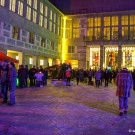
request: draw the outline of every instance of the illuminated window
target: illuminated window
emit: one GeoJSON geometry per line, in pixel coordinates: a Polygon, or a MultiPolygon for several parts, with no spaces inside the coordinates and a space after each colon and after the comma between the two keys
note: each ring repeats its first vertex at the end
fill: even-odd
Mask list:
{"type": "Polygon", "coordinates": [[[27,0],[27,4],[30,6],[32,6],[32,0],[27,0]]]}
{"type": "Polygon", "coordinates": [[[68,53],[75,53],[75,46],[68,46],[68,53]]]}
{"type": "Polygon", "coordinates": [[[71,33],[72,35],[71,30],[72,29],[66,29],[65,36],[67,38],[71,38],[71,33]]]}
{"type": "Polygon", "coordinates": [[[122,16],[122,25],[128,25],[128,16],[122,16]]]}
{"type": "Polygon", "coordinates": [[[44,14],[43,13],[43,4],[44,3],[40,2],[40,13],[44,14]]]}
{"type": "Polygon", "coordinates": [[[1,6],[5,6],[5,0],[0,0],[0,4],[1,6]]]}
{"type": "Polygon", "coordinates": [[[29,58],[29,64],[33,64],[33,58],[29,58]]]}
{"type": "Polygon", "coordinates": [[[45,38],[41,38],[41,46],[45,48],[46,48],[46,39],[45,38]]]}
{"type": "Polygon", "coordinates": [[[110,40],[110,28],[106,27],[105,29],[104,27],[104,40],[110,40]]]}
{"type": "Polygon", "coordinates": [[[48,7],[46,5],[44,11],[45,13],[44,14],[47,18],[48,16],[48,7]]]}
{"type": "Polygon", "coordinates": [[[130,25],[135,25],[135,15],[131,15],[130,18],[130,25]]]}
{"type": "Polygon", "coordinates": [[[16,2],[16,0],[10,0],[9,7],[10,10],[14,12],[15,12],[16,2]]]}
{"type": "Polygon", "coordinates": [[[47,28],[47,18],[44,17],[44,28],[48,29],[47,28]]]}
{"type": "Polygon", "coordinates": [[[44,64],[44,60],[41,60],[40,58],[40,65],[43,66],[44,64]]]}
{"type": "Polygon", "coordinates": [[[123,39],[127,40],[128,38],[128,27],[122,27],[122,35],[123,39]]]}
{"type": "Polygon", "coordinates": [[[101,29],[99,28],[94,28],[94,37],[92,39],[94,38],[94,40],[100,40],[101,38],[101,29]]]}
{"type": "Polygon", "coordinates": [[[110,17],[104,17],[104,26],[110,26],[110,17]]]}
{"type": "Polygon", "coordinates": [[[79,36],[79,29],[73,29],[73,38],[78,38],[79,36]]]}
{"type": "Polygon", "coordinates": [[[19,1],[18,2],[18,14],[22,16],[23,16],[23,2],[19,1]]]}
{"type": "Polygon", "coordinates": [[[52,31],[52,21],[50,21],[49,24],[49,30],[52,31]]]}
{"type": "Polygon", "coordinates": [[[94,17],[94,26],[101,26],[101,18],[100,17],[96,17],[95,19],[94,17]]]}
{"type": "Polygon", "coordinates": [[[131,40],[135,40],[135,26],[130,26],[130,38],[131,40]]]}
{"type": "Polygon", "coordinates": [[[30,31],[29,36],[29,43],[35,44],[34,43],[34,33],[31,33],[30,31]]]}
{"type": "Polygon", "coordinates": [[[93,18],[88,18],[88,25],[89,27],[93,27],[93,18]]]}
{"type": "Polygon", "coordinates": [[[37,13],[34,9],[33,11],[33,22],[36,23],[37,17],[37,13]]]}
{"type": "Polygon", "coordinates": [[[89,28],[87,32],[87,37],[88,35],[91,42],[93,38],[93,28],[89,28]]]}
{"type": "Polygon", "coordinates": [[[73,28],[75,28],[79,27],[79,21],[81,20],[77,18],[73,20],[73,28]]]}
{"type": "Polygon", "coordinates": [[[53,32],[56,33],[56,24],[54,22],[53,27],[53,32]]]}
{"type": "Polygon", "coordinates": [[[31,20],[31,8],[27,6],[27,11],[26,18],[29,20],[31,20]]]}
{"type": "Polygon", "coordinates": [[[12,26],[12,38],[16,39],[20,39],[20,29],[16,27],[12,26]]]}
{"type": "Polygon", "coordinates": [[[54,15],[53,20],[55,24],[56,22],[56,13],[54,13],[54,15]]]}
{"type": "Polygon", "coordinates": [[[118,16],[112,16],[112,26],[118,26],[118,16]]]}
{"type": "Polygon", "coordinates": [[[39,19],[39,24],[42,28],[43,24],[43,15],[40,14],[39,19]]]}
{"type": "Polygon", "coordinates": [[[52,10],[50,10],[50,20],[52,20],[53,14],[52,10]]]}
{"type": "Polygon", "coordinates": [[[33,8],[36,9],[37,9],[37,0],[34,0],[33,8]]]}
{"type": "Polygon", "coordinates": [[[112,27],[112,40],[118,40],[118,27],[112,27]]]}

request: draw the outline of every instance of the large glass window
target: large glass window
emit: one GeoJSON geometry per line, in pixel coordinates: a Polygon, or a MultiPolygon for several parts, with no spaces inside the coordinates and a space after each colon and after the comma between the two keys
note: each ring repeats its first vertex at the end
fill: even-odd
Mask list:
{"type": "Polygon", "coordinates": [[[135,26],[130,26],[130,38],[131,40],[135,40],[135,26]]]}
{"type": "Polygon", "coordinates": [[[104,26],[110,26],[110,17],[104,17],[104,26]]]}
{"type": "Polygon", "coordinates": [[[18,14],[22,16],[23,16],[23,2],[19,1],[18,2],[18,14]]]}
{"type": "Polygon", "coordinates": [[[30,32],[29,35],[29,43],[35,44],[34,43],[34,33],[30,32]]]}
{"type": "Polygon", "coordinates": [[[52,21],[49,21],[49,30],[52,31],[52,21]]]}
{"type": "Polygon", "coordinates": [[[87,37],[88,35],[91,42],[93,38],[93,28],[89,28],[88,30],[87,37]]]}
{"type": "Polygon", "coordinates": [[[122,27],[122,35],[123,39],[127,40],[128,38],[128,27],[122,27]]]}
{"type": "Polygon", "coordinates": [[[135,15],[130,15],[130,25],[135,25],[135,15]]]}
{"type": "Polygon", "coordinates": [[[15,12],[16,2],[16,0],[10,0],[9,5],[9,9],[14,12],[15,12]]]}
{"type": "Polygon", "coordinates": [[[104,30],[104,40],[110,40],[110,27],[105,27],[104,30]]]}
{"type": "Polygon", "coordinates": [[[16,39],[20,39],[20,29],[16,27],[12,26],[12,38],[16,39]]]}
{"type": "Polygon", "coordinates": [[[31,9],[28,5],[27,7],[27,11],[26,18],[29,20],[31,20],[31,9]]]}
{"type": "Polygon", "coordinates": [[[118,40],[118,27],[112,27],[112,40],[118,40]]]}
{"type": "Polygon", "coordinates": [[[68,46],[68,53],[75,53],[75,46],[68,46]]]}
{"type": "Polygon", "coordinates": [[[118,26],[118,16],[112,16],[112,26],[118,26]]]}
{"type": "Polygon", "coordinates": [[[1,6],[5,6],[5,0],[0,0],[0,4],[1,6]]]}
{"type": "Polygon", "coordinates": [[[128,16],[122,16],[122,25],[128,25],[128,16]]]}
{"type": "Polygon", "coordinates": [[[50,19],[51,21],[53,17],[53,13],[51,9],[50,11],[50,19]]]}

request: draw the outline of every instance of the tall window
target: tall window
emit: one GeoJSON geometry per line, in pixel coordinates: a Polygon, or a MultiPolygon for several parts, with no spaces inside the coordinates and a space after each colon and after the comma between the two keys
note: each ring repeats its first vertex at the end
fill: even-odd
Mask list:
{"type": "Polygon", "coordinates": [[[53,13],[51,9],[50,11],[50,19],[51,21],[53,17],[53,13]]]}
{"type": "Polygon", "coordinates": [[[12,38],[16,39],[20,39],[20,29],[16,27],[13,26],[12,29],[12,38]]]}
{"type": "Polygon", "coordinates": [[[130,38],[131,40],[135,40],[135,26],[130,26],[130,38]]]}
{"type": "Polygon", "coordinates": [[[100,40],[101,36],[101,30],[98,26],[97,28],[94,28],[94,36],[95,40],[100,40]]]}
{"type": "Polygon", "coordinates": [[[135,15],[131,15],[130,18],[130,25],[135,25],[135,15]]]}
{"type": "Polygon", "coordinates": [[[110,17],[104,17],[104,26],[110,26],[110,17]]]}
{"type": "Polygon", "coordinates": [[[37,13],[34,9],[33,11],[33,22],[36,23],[37,17],[37,13]]]}
{"type": "Polygon", "coordinates": [[[40,2],[40,13],[43,14],[43,4],[44,3],[40,2]]]}
{"type": "Polygon", "coordinates": [[[104,40],[110,40],[110,27],[105,27],[104,30],[104,40]]]}
{"type": "Polygon", "coordinates": [[[128,27],[122,27],[122,36],[124,40],[127,40],[128,38],[128,27]]]}
{"type": "Polygon", "coordinates": [[[95,17],[94,20],[94,26],[101,26],[101,18],[99,17],[95,17]]]}
{"type": "Polygon", "coordinates": [[[35,44],[34,43],[34,33],[31,33],[30,31],[29,36],[29,43],[35,44]]]}
{"type": "Polygon", "coordinates": [[[45,38],[41,38],[41,46],[45,48],[46,48],[46,39],[45,38]]]}
{"type": "Polygon", "coordinates": [[[118,26],[118,16],[112,16],[112,26],[118,26]]]}
{"type": "Polygon", "coordinates": [[[18,14],[22,16],[23,16],[23,2],[19,1],[18,2],[18,14]]]}
{"type": "Polygon", "coordinates": [[[5,0],[0,0],[0,4],[1,6],[5,6],[5,0]]]}
{"type": "Polygon", "coordinates": [[[54,42],[51,41],[51,49],[54,50],[54,42]]]}
{"type": "Polygon", "coordinates": [[[9,9],[14,12],[15,12],[16,2],[16,0],[10,0],[9,5],[9,9]]]}
{"type": "Polygon", "coordinates": [[[76,18],[73,20],[73,28],[75,28],[79,27],[79,23],[80,19],[76,18]]]}
{"type": "Polygon", "coordinates": [[[29,20],[31,20],[31,9],[28,5],[27,7],[27,11],[26,18],[29,20]]]}
{"type": "Polygon", "coordinates": [[[43,15],[40,14],[39,19],[39,24],[42,28],[43,24],[43,15]]]}
{"type": "Polygon", "coordinates": [[[88,25],[89,27],[93,27],[93,20],[95,19],[91,18],[88,18],[88,25]]]}
{"type": "Polygon", "coordinates": [[[112,27],[112,40],[118,40],[118,27],[112,27]]]}
{"type": "Polygon", "coordinates": [[[48,23],[47,25],[47,19],[48,18],[44,17],[44,28],[48,29],[47,28],[48,23]]]}
{"type": "Polygon", "coordinates": [[[32,0],[27,0],[27,4],[30,6],[32,6],[32,0]]]}
{"type": "Polygon", "coordinates": [[[88,35],[91,42],[93,38],[93,28],[88,28],[87,35],[87,37],[88,35]]]}
{"type": "Polygon", "coordinates": [[[68,53],[75,53],[75,46],[68,46],[68,53]]]}
{"type": "Polygon", "coordinates": [[[122,16],[122,25],[128,25],[128,16],[122,16]]]}
{"type": "Polygon", "coordinates": [[[79,38],[79,29],[73,29],[73,38],[79,38]]]}
{"type": "Polygon", "coordinates": [[[32,1],[35,2],[33,4],[33,8],[36,9],[37,9],[37,0],[32,1]]]}
{"type": "Polygon", "coordinates": [[[47,18],[48,16],[48,8],[49,7],[45,6],[44,10],[44,14],[47,18]]]}

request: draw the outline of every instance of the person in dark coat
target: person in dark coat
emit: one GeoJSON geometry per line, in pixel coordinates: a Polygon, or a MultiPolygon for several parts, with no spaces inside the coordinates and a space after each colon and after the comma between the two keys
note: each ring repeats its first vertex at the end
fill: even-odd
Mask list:
{"type": "Polygon", "coordinates": [[[14,93],[16,88],[16,84],[17,72],[15,68],[15,67],[14,63],[10,62],[12,63],[9,63],[9,75],[8,73],[9,80],[9,84],[10,98],[9,105],[14,105],[15,103],[15,97],[14,93]]]}
{"type": "Polygon", "coordinates": [[[77,86],[79,84],[80,78],[80,71],[79,68],[76,72],[76,76],[77,86]]]}
{"type": "Polygon", "coordinates": [[[133,72],[132,72],[133,84],[133,89],[135,92],[135,68],[133,72]]]}
{"type": "Polygon", "coordinates": [[[5,62],[4,61],[1,71],[1,89],[2,93],[3,97],[2,95],[3,99],[3,102],[1,103],[7,103],[8,97],[8,70],[9,72],[8,64],[5,62]]]}
{"type": "Polygon", "coordinates": [[[19,83],[19,87],[22,88],[23,88],[25,84],[24,85],[25,77],[25,70],[23,65],[20,65],[19,68],[18,73],[19,83]]]}
{"type": "Polygon", "coordinates": [[[104,73],[105,85],[105,87],[108,87],[109,75],[109,73],[107,69],[106,69],[104,73]]]}
{"type": "Polygon", "coordinates": [[[24,85],[26,88],[28,85],[28,71],[29,73],[28,69],[28,65],[25,65],[24,68],[25,72],[24,85]]]}

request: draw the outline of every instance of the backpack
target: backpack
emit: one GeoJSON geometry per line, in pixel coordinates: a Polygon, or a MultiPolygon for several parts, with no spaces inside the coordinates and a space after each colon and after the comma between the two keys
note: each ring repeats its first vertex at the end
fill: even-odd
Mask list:
{"type": "Polygon", "coordinates": [[[71,75],[70,76],[70,71],[68,69],[66,72],[66,77],[70,77],[71,75]]]}

